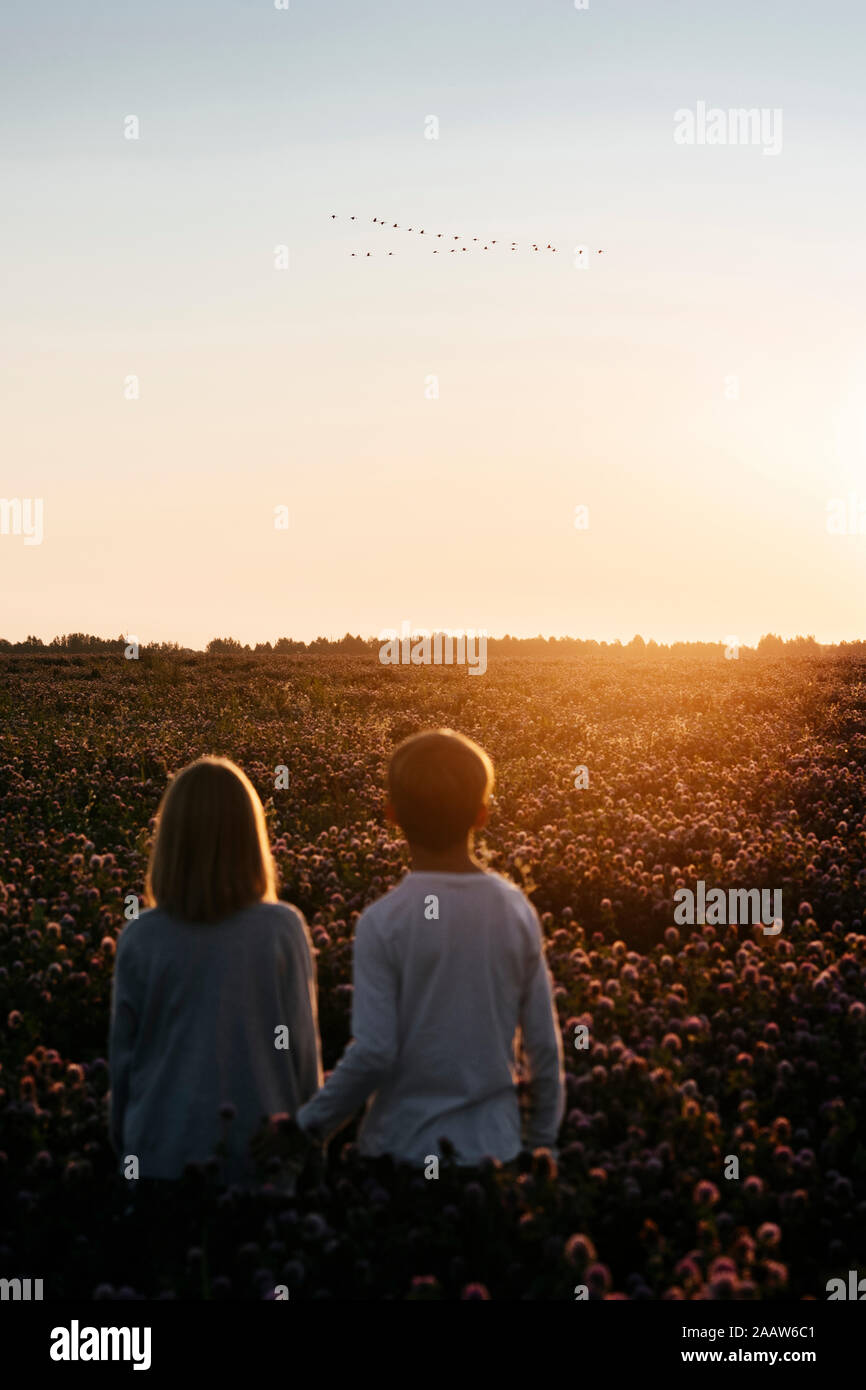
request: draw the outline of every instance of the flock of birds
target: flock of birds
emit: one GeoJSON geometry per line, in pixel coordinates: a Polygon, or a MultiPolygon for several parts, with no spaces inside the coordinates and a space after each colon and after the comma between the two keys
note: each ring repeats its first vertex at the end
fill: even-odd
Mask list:
{"type": "MultiPolygon", "coordinates": [[[[461,244],[440,247],[433,245],[433,254],[465,252],[471,250],[479,250],[487,251],[496,246],[504,247],[509,243],[492,238],[486,240],[477,236],[465,238],[458,234],[449,234],[429,231],[425,228],[403,227],[399,224],[374,216],[371,221],[381,229],[402,230],[417,236],[426,235],[434,242],[441,239],[446,242],[453,241],[461,244]]],[[[392,256],[396,253],[392,250],[368,251],[351,251],[351,257],[370,257],[376,255],[392,256]]],[[[556,253],[557,247],[551,243],[543,245],[539,242],[528,243],[532,253],[545,252],[556,253]]],[[[520,244],[512,239],[509,248],[511,252],[517,252],[520,248],[520,244]]],[[[352,214],[347,220],[361,223],[361,218],[352,214]]],[[[330,214],[331,220],[338,220],[338,214],[330,214]]],[[[583,255],[583,248],[579,248],[577,253],[583,255]]],[[[600,249],[598,255],[604,254],[600,249]]]]}

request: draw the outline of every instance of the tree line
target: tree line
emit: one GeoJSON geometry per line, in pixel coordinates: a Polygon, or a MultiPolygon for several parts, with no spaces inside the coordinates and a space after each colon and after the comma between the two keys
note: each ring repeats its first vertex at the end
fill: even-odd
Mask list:
{"type": "MultiPolygon", "coordinates": [[[[660,653],[684,655],[716,654],[728,644],[721,642],[679,641],[665,645],[636,635],[626,644],[571,637],[546,637],[518,638],[507,634],[501,638],[487,638],[487,648],[490,655],[549,656],[587,655],[597,653],[638,655],[660,653]]],[[[318,637],[310,642],[282,636],[274,642],[243,643],[232,637],[216,637],[207,642],[205,653],[211,655],[297,654],[303,653],[364,654],[377,652],[381,644],[378,638],[366,638],[348,633],[340,639],[318,637]]],[[[24,641],[14,643],[0,637],[0,654],[59,653],[83,654],[124,653],[129,641],[128,637],[103,638],[82,632],[55,636],[48,644],[36,635],[28,635],[24,641]]],[[[823,651],[844,650],[856,655],[866,655],[866,642],[859,641],[823,646],[811,635],[785,639],[773,633],[761,636],[756,648],[743,646],[736,649],[737,656],[799,656],[818,655],[823,651]]],[[[198,655],[201,651],[175,642],[141,643],[142,650],[167,654],[198,655]]]]}

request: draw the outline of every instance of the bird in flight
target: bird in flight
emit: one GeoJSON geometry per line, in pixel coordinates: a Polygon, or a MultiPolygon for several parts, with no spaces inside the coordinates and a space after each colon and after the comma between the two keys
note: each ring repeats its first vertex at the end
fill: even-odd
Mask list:
{"type": "MultiPolygon", "coordinates": [[[[499,243],[497,238],[489,238],[487,243],[478,236],[472,236],[468,246],[459,245],[450,249],[464,251],[475,247],[487,251],[499,243]]],[[[410,234],[425,235],[427,230],[423,228],[405,227],[410,234]]],[[[373,224],[383,227],[389,226],[384,219],[374,215],[372,219],[373,224]]],[[[547,242],[544,249],[555,253],[558,249],[553,243],[547,242]]],[[[541,249],[540,243],[530,243],[531,252],[536,253],[541,249]]],[[[512,238],[510,249],[512,253],[519,249],[519,243],[512,238]]],[[[455,242],[461,243],[463,239],[459,234],[449,234],[455,242]]],[[[360,255],[369,256],[375,253],[367,252],[350,252],[352,256],[360,255]]],[[[443,239],[447,234],[440,232],[433,234],[438,239],[443,239]]],[[[394,223],[390,225],[393,230],[401,230],[400,224],[394,223]]],[[[338,220],[339,214],[332,213],[329,220],[338,220]]],[[[358,220],[357,216],[353,214],[348,217],[352,221],[358,220]]],[[[582,256],[584,248],[578,248],[578,254],[582,256]]],[[[597,255],[603,254],[603,249],[597,249],[597,255]]],[[[434,254],[438,254],[438,249],[434,248],[434,254]]],[[[393,255],[390,250],[387,255],[393,255]]]]}

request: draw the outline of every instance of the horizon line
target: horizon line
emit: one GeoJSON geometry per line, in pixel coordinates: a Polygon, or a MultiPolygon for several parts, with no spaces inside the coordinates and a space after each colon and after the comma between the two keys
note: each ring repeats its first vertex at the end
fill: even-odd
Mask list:
{"type": "MultiPolygon", "coordinates": [[[[753,643],[742,641],[733,635],[722,638],[675,638],[663,641],[637,633],[630,639],[585,637],[572,634],[541,634],[519,636],[510,633],[490,634],[481,629],[419,628],[403,635],[409,642],[440,635],[461,637],[490,643],[539,644],[578,644],[606,649],[633,650],[669,650],[676,647],[706,647],[757,653],[761,646],[775,650],[797,647],[823,651],[866,643],[866,637],[842,638],[822,643],[812,634],[798,634],[787,638],[772,632],[765,633],[753,643]]],[[[34,633],[16,641],[0,636],[0,653],[74,650],[67,644],[74,643],[79,650],[94,650],[134,644],[140,649],[162,648],[206,656],[212,646],[217,654],[229,654],[233,651],[249,653],[276,651],[282,643],[300,648],[338,647],[345,643],[360,643],[371,649],[392,639],[390,628],[387,635],[365,636],[348,632],[338,637],[319,635],[309,639],[298,638],[285,634],[273,639],[245,642],[232,636],[212,637],[202,646],[189,645],[172,638],[143,640],[132,632],[110,637],[79,631],[57,634],[48,641],[34,633]]]]}

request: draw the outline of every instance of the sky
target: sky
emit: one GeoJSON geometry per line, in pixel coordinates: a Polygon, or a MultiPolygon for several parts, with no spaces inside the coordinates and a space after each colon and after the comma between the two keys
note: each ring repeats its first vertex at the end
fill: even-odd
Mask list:
{"type": "Polygon", "coordinates": [[[29,545],[10,505],[0,517],[0,638],[82,631],[201,646],[216,635],[251,642],[415,627],[621,639],[756,641],[766,631],[833,641],[863,637],[866,570],[866,371],[864,10],[852,3],[733,0],[725,6],[648,0],[445,0],[324,0],[113,3],[7,6],[0,21],[0,168],[5,202],[0,237],[0,498],[42,505],[41,543],[29,545]],[[763,109],[767,132],[746,143],[709,143],[704,110],[763,109]],[[847,535],[828,532],[828,504],[843,504],[847,535]],[[458,241],[468,252],[432,254],[437,231],[458,241]],[[676,140],[685,112],[695,113],[693,144],[676,140]]]}

